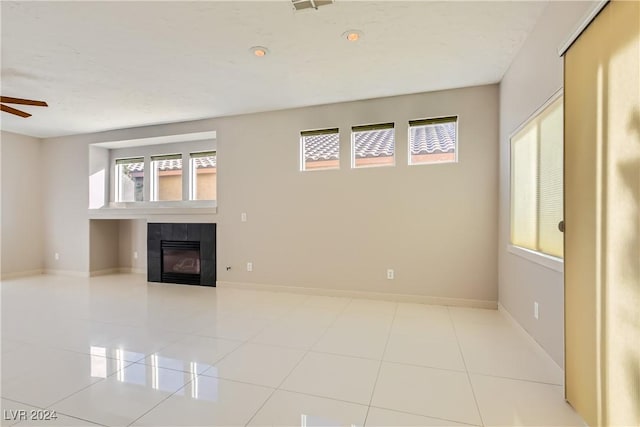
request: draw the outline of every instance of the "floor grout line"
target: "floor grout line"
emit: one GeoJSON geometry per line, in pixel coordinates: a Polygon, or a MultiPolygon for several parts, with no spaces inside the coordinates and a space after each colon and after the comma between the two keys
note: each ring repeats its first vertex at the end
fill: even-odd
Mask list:
{"type": "Polygon", "coordinates": [[[564,385],[562,384],[549,382],[529,379],[518,378],[506,376],[489,374],[469,371],[469,374],[487,377],[492,378],[502,379],[514,381],[524,382],[552,386],[561,387],[564,385]]]}
{"type": "MultiPolygon", "coordinates": [[[[53,406],[93,386],[102,382],[115,375],[119,372],[137,363],[135,362],[124,361],[128,363],[120,369],[115,370],[110,374],[105,377],[98,380],[84,387],[83,387],[76,391],[62,398],[57,400],[51,404],[46,407],[49,409],[54,409],[53,406]]],[[[118,360],[116,359],[109,359],[112,360],[118,360]]],[[[98,356],[101,357],[103,356],[98,356]]]]}
{"type": "MultiPolygon", "coordinates": [[[[246,340],[242,340],[236,339],[235,341],[240,343],[239,345],[229,352],[224,355],[214,363],[206,369],[197,375],[202,375],[207,376],[205,373],[212,369],[226,358],[237,351],[250,342],[250,340],[259,334],[269,326],[265,324],[265,326],[255,333],[251,335],[246,340]]],[[[224,339],[231,340],[226,338],[212,337],[208,337],[214,339],[224,339]]],[[[207,336],[202,336],[205,337],[207,336]]]]}
{"type": "MultiPolygon", "coordinates": [[[[131,426],[137,421],[145,416],[155,409],[170,398],[180,391],[184,389],[194,381],[190,380],[182,386],[148,410],[128,424],[127,427],[131,426]]],[[[256,335],[261,332],[257,332],[256,334],[245,340],[238,346],[220,358],[215,364],[219,363],[225,358],[236,351],[248,342],[252,337],[256,335]]],[[[199,376],[203,374],[214,367],[214,364],[200,373],[195,373],[196,376],[199,376]]],[[[241,341],[240,339],[235,341],[241,341]]],[[[217,338],[215,337],[209,337],[212,338],[217,338]]],[[[265,324],[265,328],[267,327],[265,324]]]]}
{"type": "MultiPolygon", "coordinates": [[[[267,324],[257,332],[245,340],[241,340],[235,339],[236,342],[240,342],[242,343],[216,361],[216,362],[200,373],[196,373],[196,376],[204,376],[212,378],[221,379],[228,381],[267,388],[272,388],[267,386],[234,380],[222,377],[205,375],[207,374],[205,373],[214,368],[216,364],[218,364],[230,355],[234,353],[244,346],[249,343],[251,339],[259,334],[270,325],[267,324]]],[[[190,380],[177,390],[159,402],[147,411],[128,424],[128,427],[132,425],[137,421],[152,411],[181,390],[185,389],[185,388],[194,381],[190,380]]],[[[224,338],[212,337],[208,337],[215,339],[222,339],[224,338]]],[[[185,372],[183,371],[176,371],[177,372],[185,372]]]]}
{"type": "Polygon", "coordinates": [[[396,412],[420,417],[424,418],[428,418],[440,420],[449,422],[453,422],[459,424],[466,425],[474,427],[480,427],[476,424],[473,424],[456,420],[433,416],[416,413],[404,410],[389,408],[381,406],[372,405],[371,408],[387,410],[387,411],[396,412]]]}
{"type": "MultiPolygon", "coordinates": [[[[352,299],[350,299],[340,312],[340,314],[336,315],[332,322],[326,327],[324,331],[313,344],[309,347],[298,361],[292,368],[279,384],[267,398],[263,403],[254,413],[245,424],[245,427],[247,427],[255,417],[264,407],[271,399],[276,392],[280,390],[282,386],[293,372],[302,362],[311,351],[311,350],[326,334],[331,326],[336,322],[339,317],[346,309],[350,303],[352,299]]],[[[304,300],[306,302],[312,297],[310,296],[304,300]]]]}
{"type": "Polygon", "coordinates": [[[191,384],[193,380],[189,380],[189,381],[185,383],[182,387],[180,387],[172,393],[171,393],[151,408],[138,417],[134,419],[134,420],[127,424],[127,427],[131,426],[137,421],[152,411],[160,405],[180,391],[184,389],[189,385],[191,384]]]}
{"type": "Polygon", "coordinates": [[[483,427],[485,426],[476,395],[468,368],[466,361],[458,335],[456,326],[450,312],[449,307],[447,307],[447,311],[449,315],[449,319],[453,327],[454,332],[458,346],[459,351],[464,365],[466,374],[472,393],[476,407],[476,409],[480,419],[481,425],[483,427]]]}
{"type": "Polygon", "coordinates": [[[90,423],[93,425],[95,425],[103,427],[108,427],[108,425],[104,424],[77,416],[64,413],[56,410],[56,415],[63,415],[66,417],[72,418],[90,423]]]}
{"type": "MultiPolygon", "coordinates": [[[[294,314],[300,311],[304,312],[305,304],[313,301],[314,295],[306,295],[302,298],[272,298],[271,295],[277,295],[283,292],[261,292],[258,296],[244,290],[228,293],[214,293],[222,289],[213,289],[213,293],[199,294],[201,293],[188,294],[200,300],[197,304],[192,304],[196,309],[187,315],[181,315],[182,311],[192,309],[184,298],[172,299],[179,294],[174,292],[164,295],[158,288],[153,296],[149,290],[148,301],[149,306],[147,310],[150,317],[144,323],[141,316],[145,311],[140,312],[134,311],[135,307],[148,296],[144,292],[146,283],[139,287],[136,282],[134,288],[127,290],[128,282],[116,289],[121,293],[125,292],[133,298],[129,304],[122,305],[122,310],[114,310],[123,316],[119,318],[113,314],[109,317],[103,315],[109,314],[109,304],[115,304],[110,290],[101,282],[98,286],[90,288],[82,283],[76,284],[62,288],[48,289],[43,286],[28,288],[29,295],[36,295],[36,291],[45,291],[37,294],[39,298],[43,297],[49,301],[47,304],[72,304],[78,299],[71,294],[76,290],[97,289],[94,295],[90,295],[89,306],[78,306],[73,317],[65,317],[60,324],[52,321],[59,318],[57,314],[49,320],[48,315],[52,316],[58,311],[47,311],[44,306],[27,312],[36,314],[31,326],[49,327],[58,336],[63,337],[65,325],[73,325],[75,321],[81,326],[77,329],[80,333],[69,334],[68,339],[59,341],[65,343],[64,348],[48,344],[54,341],[45,337],[33,341],[39,334],[26,334],[33,337],[26,340],[19,338],[6,339],[10,342],[13,341],[17,345],[16,349],[8,352],[16,351],[35,352],[42,351],[46,352],[50,349],[71,354],[80,354],[84,356],[96,356],[88,352],[80,350],[85,336],[90,338],[94,336],[90,329],[94,329],[96,337],[103,331],[120,330],[117,328],[123,328],[122,333],[108,342],[115,342],[119,339],[123,339],[130,343],[137,343],[143,340],[135,339],[138,331],[157,331],[158,335],[166,335],[170,338],[160,347],[152,352],[141,353],[142,357],[134,361],[125,361],[121,369],[113,372],[107,378],[112,377],[122,370],[135,365],[151,366],[147,363],[149,354],[160,353],[169,346],[179,346],[177,359],[187,361],[189,354],[182,354],[181,348],[189,348],[183,341],[191,336],[234,342],[238,345],[209,366],[205,367],[200,373],[195,372],[198,377],[213,377],[221,380],[260,387],[271,390],[263,391],[260,395],[268,395],[261,405],[253,414],[247,423],[253,422],[264,407],[275,400],[274,395],[279,391],[325,399],[348,404],[366,407],[364,421],[365,425],[369,419],[371,408],[378,408],[382,410],[471,425],[469,421],[464,422],[401,410],[372,404],[378,386],[384,385],[379,383],[382,368],[385,363],[419,368],[462,373],[466,374],[480,419],[480,424],[484,427],[485,421],[480,410],[478,398],[483,399],[484,395],[478,383],[481,377],[505,380],[504,387],[508,386],[507,381],[544,385],[549,386],[549,393],[552,387],[562,387],[561,383],[514,377],[508,375],[512,373],[511,369],[506,371],[507,376],[479,372],[472,372],[469,365],[473,365],[473,353],[467,352],[465,359],[464,347],[467,351],[466,330],[466,323],[459,320],[454,308],[446,307],[448,319],[453,329],[454,337],[464,365],[464,370],[445,368],[385,360],[387,351],[391,352],[394,343],[391,339],[394,335],[393,326],[398,324],[402,314],[401,303],[395,302],[393,314],[390,326],[386,334],[386,340],[382,354],[379,358],[353,355],[341,353],[343,346],[324,347],[331,350],[338,349],[338,352],[314,350],[321,340],[325,339],[332,329],[337,330],[344,330],[338,326],[346,323],[340,323],[340,319],[345,319],[351,315],[362,318],[362,322],[355,322],[360,327],[356,327],[346,335],[348,339],[351,333],[356,337],[361,331],[366,332],[367,324],[374,325],[382,314],[372,310],[368,310],[368,306],[357,304],[361,301],[369,301],[368,299],[339,297],[346,303],[328,305],[318,299],[318,306],[310,306],[312,311],[330,322],[314,323],[315,317],[306,315],[297,320],[294,314]],[[353,402],[336,398],[286,389],[284,385],[292,376],[296,370],[301,371],[300,366],[313,353],[339,356],[349,358],[378,362],[378,368],[368,405],[365,403],[353,402]],[[246,348],[246,344],[254,344],[293,350],[298,350],[302,355],[293,366],[275,388],[250,382],[258,377],[250,376],[250,381],[241,381],[229,378],[211,375],[213,367],[232,355],[241,348],[246,348]],[[258,342],[252,341],[266,330],[272,326],[287,322],[295,324],[300,323],[302,328],[310,328],[305,338],[316,338],[311,346],[299,347],[284,345],[280,343],[258,342]],[[257,326],[261,329],[245,339],[212,336],[200,334],[212,322],[206,322],[210,317],[217,322],[226,319],[236,319],[241,328],[245,324],[251,327],[257,326]],[[96,318],[89,317],[85,319],[77,316],[107,297],[105,309],[101,309],[95,313],[96,318]],[[205,299],[219,303],[219,306],[200,308],[205,299]],[[166,308],[169,312],[169,320],[164,321],[160,313],[166,308]],[[255,309],[258,315],[259,322],[252,322],[251,316],[255,309]],[[113,325],[115,328],[104,328],[100,325],[113,325]],[[117,319],[124,319],[129,323],[119,323],[117,319]],[[218,308],[223,312],[217,318],[218,308]],[[474,386],[474,381],[479,388],[476,392],[474,386]],[[170,323],[171,319],[176,323],[173,327],[170,323]],[[89,329],[87,333],[83,333],[84,328],[89,329]],[[197,323],[200,318],[203,324],[197,323]],[[349,311],[350,308],[357,309],[354,311],[349,311]],[[188,356],[183,359],[180,355],[188,356]],[[81,346],[75,346],[76,342],[81,346]],[[158,324],[152,323],[157,320],[158,324]],[[80,340],[75,339],[80,336],[80,340]]],[[[151,412],[194,382],[194,376],[190,379],[184,378],[185,383],[130,423],[130,426],[151,412]]],[[[87,390],[88,388],[101,383],[105,378],[95,378],[96,381],[58,400],[48,407],[49,408],[77,394],[87,390]]],[[[103,424],[74,415],[58,412],[59,414],[76,419],[98,424],[103,424]]],[[[20,298],[21,294],[16,291],[2,302],[15,300],[20,298]]],[[[36,408],[37,406],[4,397],[7,401],[18,403],[36,408]]],[[[162,367],[163,370],[178,372],[191,372],[176,368],[162,367]]],[[[117,360],[116,356],[98,355],[108,361],[117,360]]],[[[382,334],[375,339],[379,346],[382,342],[382,334]]],[[[495,372],[505,371],[500,365],[496,365],[495,372]]],[[[48,378],[45,372],[37,373],[38,377],[48,378]]],[[[20,353],[15,359],[20,367],[20,353]]],[[[516,375],[520,375],[520,370],[512,370],[516,375]]],[[[154,344],[158,341],[153,341],[149,335],[149,342],[154,344]]],[[[50,363],[54,369],[59,363],[50,363]]],[[[535,374],[532,378],[547,376],[535,374]]],[[[412,408],[408,409],[423,410],[419,407],[412,408]]],[[[335,387],[326,391],[332,393],[335,387]]],[[[29,333],[37,330],[28,329],[29,333]]],[[[97,413],[87,412],[93,416],[97,413]]],[[[86,285],[92,285],[90,280],[86,285]]],[[[198,349],[197,357],[201,355],[198,349]]],[[[371,380],[373,372],[369,373],[371,380]]],[[[20,311],[16,310],[12,316],[20,311]]],[[[385,318],[385,323],[390,320],[385,318]]],[[[23,425],[24,421],[17,424],[23,425]]],[[[522,370],[526,374],[528,370],[522,370]]],[[[248,410],[245,416],[249,415],[248,410]]],[[[375,364],[371,367],[375,369],[375,364]]],[[[443,317],[442,321],[446,322],[443,317]]],[[[29,308],[25,305],[25,309],[29,308]]]]}
{"type": "Polygon", "coordinates": [[[359,402],[332,397],[319,394],[315,394],[310,392],[303,392],[284,388],[280,388],[276,391],[282,391],[287,393],[296,394],[323,399],[344,403],[361,406],[364,408],[368,407],[366,403],[359,402]]]}
{"type": "Polygon", "coordinates": [[[367,426],[367,421],[375,392],[384,360],[390,338],[392,333],[393,327],[394,322],[395,322],[398,309],[398,303],[395,303],[393,317],[388,331],[384,349],[380,359],[378,369],[372,390],[371,395],[367,409],[363,426],[367,426]]]}

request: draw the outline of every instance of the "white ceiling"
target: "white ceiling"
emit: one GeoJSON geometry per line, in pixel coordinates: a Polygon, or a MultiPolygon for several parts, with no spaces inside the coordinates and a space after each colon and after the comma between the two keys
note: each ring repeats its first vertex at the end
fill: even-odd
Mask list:
{"type": "Polygon", "coordinates": [[[265,1],[137,2],[1,2],[2,24],[2,95],[48,101],[49,108],[25,107],[34,117],[24,119],[1,113],[1,129],[39,137],[49,137],[261,111],[444,89],[499,82],[544,8],[547,2],[514,2],[340,1],[315,11],[294,12],[290,0],[265,1]],[[359,42],[350,43],[340,36],[348,29],[359,29],[365,34],[359,42]],[[261,59],[250,55],[249,48],[256,45],[268,46],[271,54],[261,59]]]}

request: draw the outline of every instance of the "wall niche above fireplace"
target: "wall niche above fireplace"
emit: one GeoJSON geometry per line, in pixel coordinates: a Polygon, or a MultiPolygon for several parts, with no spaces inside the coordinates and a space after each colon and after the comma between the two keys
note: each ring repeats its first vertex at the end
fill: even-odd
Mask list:
{"type": "Polygon", "coordinates": [[[147,236],[148,282],[156,282],[212,286],[216,286],[216,224],[202,223],[149,223],[147,236]]]}

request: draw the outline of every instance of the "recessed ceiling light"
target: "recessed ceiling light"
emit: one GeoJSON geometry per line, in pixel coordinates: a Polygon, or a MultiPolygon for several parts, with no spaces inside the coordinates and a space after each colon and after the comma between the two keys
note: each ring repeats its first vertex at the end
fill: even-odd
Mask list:
{"type": "Polygon", "coordinates": [[[250,50],[254,55],[258,57],[262,57],[266,56],[269,52],[267,48],[265,47],[259,46],[255,46],[251,48],[250,49],[250,50]]]}
{"type": "Polygon", "coordinates": [[[363,34],[362,31],[358,30],[349,30],[342,34],[347,40],[353,42],[357,41],[361,38],[363,34]]]}

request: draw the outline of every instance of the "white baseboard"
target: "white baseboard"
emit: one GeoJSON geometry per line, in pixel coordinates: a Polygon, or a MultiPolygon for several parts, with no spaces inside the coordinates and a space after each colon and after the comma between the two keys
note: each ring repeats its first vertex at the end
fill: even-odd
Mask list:
{"type": "Polygon", "coordinates": [[[35,269],[33,270],[29,270],[17,272],[13,272],[5,273],[0,274],[0,280],[5,280],[18,278],[39,275],[43,274],[43,269],[35,269]]]}
{"type": "Polygon", "coordinates": [[[541,345],[508,311],[502,304],[498,302],[498,310],[514,327],[516,329],[536,348],[536,350],[547,357],[561,369],[564,370],[549,354],[541,345]]]}
{"type": "Polygon", "coordinates": [[[86,272],[66,270],[58,270],[50,269],[40,270],[40,274],[57,275],[77,277],[94,277],[106,275],[119,274],[145,274],[147,273],[146,269],[135,268],[127,267],[118,267],[116,268],[112,268],[99,270],[95,270],[90,272],[86,272]]]}
{"type": "Polygon", "coordinates": [[[146,274],[147,270],[143,268],[122,267],[121,267],[117,269],[119,274],[146,274]]]}
{"type": "Polygon", "coordinates": [[[222,288],[228,288],[280,292],[284,292],[313,295],[338,297],[359,298],[400,302],[453,306],[482,308],[495,310],[498,302],[494,301],[439,297],[417,295],[348,290],[296,287],[266,284],[264,284],[218,281],[216,286],[222,288]]]}
{"type": "Polygon", "coordinates": [[[104,275],[121,274],[146,274],[148,270],[139,268],[125,267],[116,267],[118,268],[113,268],[94,271],[90,273],[90,277],[100,276],[104,275]]]}
{"type": "Polygon", "coordinates": [[[49,269],[45,269],[42,274],[55,275],[67,276],[78,277],[90,277],[90,273],[81,271],[65,270],[49,269]]]}
{"type": "Polygon", "coordinates": [[[120,272],[120,268],[111,268],[107,269],[97,270],[92,271],[89,273],[89,277],[103,276],[104,275],[119,274],[120,272]]]}

